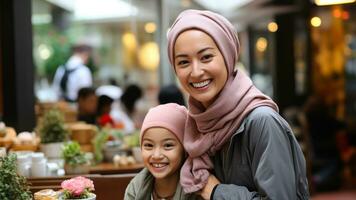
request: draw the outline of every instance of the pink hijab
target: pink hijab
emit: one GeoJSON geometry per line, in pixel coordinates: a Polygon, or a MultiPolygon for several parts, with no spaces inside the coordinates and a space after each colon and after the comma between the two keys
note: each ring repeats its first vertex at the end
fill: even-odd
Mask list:
{"type": "Polygon", "coordinates": [[[142,147],[142,140],[145,133],[149,128],[158,127],[164,128],[172,132],[177,138],[179,142],[183,144],[183,139],[185,123],[187,118],[187,109],[183,106],[181,106],[175,103],[168,103],[166,104],[162,104],[157,106],[150,109],[149,110],[144,119],[140,132],[140,144],[142,147]]]}
{"type": "Polygon", "coordinates": [[[239,127],[246,116],[255,108],[261,106],[269,106],[278,112],[278,107],[272,100],[257,89],[253,84],[249,77],[240,71],[234,71],[234,67],[239,53],[239,43],[236,31],[231,23],[221,15],[209,11],[187,10],[181,13],[173,24],[168,34],[168,53],[171,64],[174,66],[174,48],[175,42],[179,35],[186,30],[197,29],[202,31],[210,35],[223,55],[228,74],[228,78],[225,85],[214,102],[209,107],[205,109],[201,103],[190,96],[189,99],[189,115],[186,123],[183,142],[185,148],[189,155],[182,168],[181,173],[181,185],[186,193],[191,193],[202,189],[206,184],[210,174],[209,170],[213,170],[213,165],[209,157],[213,155],[226,144],[239,127]]]}

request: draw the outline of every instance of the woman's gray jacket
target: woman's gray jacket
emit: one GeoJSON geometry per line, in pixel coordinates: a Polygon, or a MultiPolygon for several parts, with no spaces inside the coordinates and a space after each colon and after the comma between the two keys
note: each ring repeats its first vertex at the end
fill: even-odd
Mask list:
{"type": "Polygon", "coordinates": [[[299,145],[294,136],[291,129],[285,120],[279,114],[269,107],[258,107],[251,112],[246,118],[228,143],[219,151],[215,155],[211,157],[214,164],[215,175],[222,183],[217,186],[213,194],[212,199],[217,200],[239,200],[262,199],[285,200],[309,199],[308,184],[307,182],[305,160],[299,145]]]}

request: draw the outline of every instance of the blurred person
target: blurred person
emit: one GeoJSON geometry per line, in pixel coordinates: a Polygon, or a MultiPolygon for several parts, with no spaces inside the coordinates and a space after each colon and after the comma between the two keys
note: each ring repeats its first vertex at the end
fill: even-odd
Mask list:
{"type": "Polygon", "coordinates": [[[100,95],[98,99],[97,114],[97,124],[102,127],[108,126],[110,127],[114,127],[115,125],[115,123],[111,115],[110,115],[112,103],[115,101],[110,97],[106,95],[100,95]]]}
{"type": "Polygon", "coordinates": [[[120,99],[125,111],[130,118],[132,118],[134,114],[136,108],[135,107],[138,100],[143,96],[143,92],[141,88],[137,85],[136,84],[132,84],[128,86],[127,87],[124,91],[123,94],[120,99]]]}
{"type": "Polygon", "coordinates": [[[116,79],[111,77],[111,79],[110,77],[108,83],[109,81],[109,85],[111,85],[115,86],[120,87],[116,79]]]}
{"type": "Polygon", "coordinates": [[[189,156],[182,167],[181,172],[180,182],[185,192],[199,194],[205,199],[286,199],[290,200],[303,199],[309,199],[305,160],[300,147],[289,125],[278,113],[278,107],[272,99],[265,95],[254,86],[250,78],[241,71],[235,68],[240,49],[236,28],[224,17],[211,11],[185,10],[179,14],[168,33],[168,53],[170,62],[181,85],[189,95],[188,105],[189,111],[185,126],[185,134],[183,140],[183,145],[189,156]]]}
{"type": "Polygon", "coordinates": [[[78,113],[78,119],[79,121],[83,121],[89,124],[96,124],[96,114],[98,102],[98,98],[95,93],[95,89],[90,87],[84,87],[79,90],[78,95],[77,101],[78,113]]]}
{"type": "Polygon", "coordinates": [[[185,193],[179,183],[180,175],[180,169],[185,159],[186,154],[183,147],[183,139],[185,122],[187,117],[187,109],[183,106],[172,103],[161,105],[151,108],[145,117],[142,128],[140,132],[140,140],[141,152],[145,168],[131,180],[125,191],[125,200],[164,200],[162,199],[173,200],[198,199],[198,196],[191,194],[189,195],[185,193]]]}
{"type": "Polygon", "coordinates": [[[179,88],[174,84],[171,84],[161,87],[159,92],[158,97],[159,104],[174,103],[176,103],[180,105],[185,106],[185,100],[183,94],[179,88]]]}
{"type": "Polygon", "coordinates": [[[73,102],[77,99],[77,95],[79,90],[84,87],[91,87],[93,84],[91,71],[86,65],[88,62],[92,52],[92,48],[89,46],[84,44],[80,44],[72,47],[72,55],[65,64],[59,67],[56,71],[53,82],[53,88],[58,95],[58,99],[63,99],[69,102],[73,102]]]}
{"type": "Polygon", "coordinates": [[[325,191],[339,188],[341,185],[342,160],[341,159],[342,152],[348,145],[344,145],[345,123],[337,119],[333,115],[330,108],[326,103],[324,98],[315,94],[309,97],[304,105],[303,109],[308,123],[307,126],[312,147],[312,151],[311,155],[312,159],[312,187],[317,191],[325,191]]]}
{"type": "Polygon", "coordinates": [[[115,85],[104,85],[99,87],[98,87],[96,91],[97,96],[99,96],[106,95],[106,96],[111,98],[113,101],[111,105],[111,109],[109,114],[113,122],[115,128],[120,129],[122,130],[124,134],[126,134],[133,133],[135,130],[134,123],[122,108],[122,106],[119,101],[121,96],[123,92],[122,92],[121,88],[115,85]]]}

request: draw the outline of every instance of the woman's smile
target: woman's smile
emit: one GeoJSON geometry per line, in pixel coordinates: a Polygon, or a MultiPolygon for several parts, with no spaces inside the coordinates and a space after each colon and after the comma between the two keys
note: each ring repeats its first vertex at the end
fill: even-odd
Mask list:
{"type": "Polygon", "coordinates": [[[221,53],[212,38],[207,34],[198,30],[189,30],[180,34],[177,39],[175,45],[175,68],[178,79],[185,90],[196,100],[202,103],[206,108],[213,103],[224,86],[227,80],[227,70],[224,59],[221,53]]]}
{"type": "Polygon", "coordinates": [[[211,83],[212,79],[210,79],[200,82],[192,82],[191,84],[194,88],[199,89],[206,89],[209,84],[211,83]]]}

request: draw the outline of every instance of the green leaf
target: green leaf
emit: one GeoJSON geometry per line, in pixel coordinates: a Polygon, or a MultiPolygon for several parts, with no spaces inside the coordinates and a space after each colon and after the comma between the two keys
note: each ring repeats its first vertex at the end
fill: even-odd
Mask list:
{"type": "Polygon", "coordinates": [[[16,155],[14,154],[9,154],[8,156],[1,158],[0,159],[0,198],[1,200],[14,199],[16,196],[16,200],[27,200],[32,199],[32,193],[30,192],[28,184],[25,178],[25,177],[19,175],[16,171],[16,155]]]}

